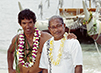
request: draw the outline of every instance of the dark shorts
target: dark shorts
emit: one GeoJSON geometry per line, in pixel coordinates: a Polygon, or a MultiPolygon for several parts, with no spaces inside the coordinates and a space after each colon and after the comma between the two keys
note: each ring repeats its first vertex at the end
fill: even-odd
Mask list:
{"type": "Polygon", "coordinates": [[[42,71],[38,72],[41,73],[42,73],[42,71]]]}

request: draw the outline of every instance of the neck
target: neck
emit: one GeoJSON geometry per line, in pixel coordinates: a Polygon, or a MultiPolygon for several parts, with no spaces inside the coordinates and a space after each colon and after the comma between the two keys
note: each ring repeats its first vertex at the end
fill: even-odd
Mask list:
{"type": "Polygon", "coordinates": [[[64,38],[65,31],[61,36],[57,38],[58,37],[54,37],[54,40],[57,41],[62,39],[63,38],[64,38]]]}
{"type": "Polygon", "coordinates": [[[24,33],[26,38],[29,39],[33,39],[34,34],[34,30],[33,33],[28,34],[24,33]]]}
{"type": "Polygon", "coordinates": [[[33,39],[34,34],[27,34],[29,35],[25,35],[27,39],[30,39],[28,40],[33,39]]]}
{"type": "Polygon", "coordinates": [[[55,38],[54,36],[54,40],[57,41],[63,38],[63,36],[59,38],[55,38]]]}

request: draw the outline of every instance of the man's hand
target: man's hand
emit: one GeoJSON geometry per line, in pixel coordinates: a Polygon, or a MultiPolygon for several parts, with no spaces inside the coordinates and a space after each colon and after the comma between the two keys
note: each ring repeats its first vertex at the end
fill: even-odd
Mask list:
{"type": "Polygon", "coordinates": [[[72,38],[77,39],[77,36],[76,35],[72,33],[68,33],[67,38],[68,39],[74,39],[72,38]]]}
{"type": "Polygon", "coordinates": [[[9,69],[9,73],[16,73],[16,70],[13,69],[9,69]]]}
{"type": "Polygon", "coordinates": [[[75,68],[75,73],[82,73],[82,65],[77,65],[75,68]]]}
{"type": "Polygon", "coordinates": [[[41,73],[48,73],[48,70],[47,69],[43,69],[43,72],[41,73]]]}

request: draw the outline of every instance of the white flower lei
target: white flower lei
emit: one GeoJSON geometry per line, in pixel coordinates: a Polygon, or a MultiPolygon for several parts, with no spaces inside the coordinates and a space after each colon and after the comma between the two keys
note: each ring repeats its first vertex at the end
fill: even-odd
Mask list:
{"type": "Polygon", "coordinates": [[[40,37],[41,33],[40,32],[36,27],[35,29],[35,34],[34,32],[33,42],[32,55],[32,61],[25,62],[23,59],[24,55],[23,57],[24,51],[23,53],[24,47],[24,42],[25,44],[24,39],[25,41],[24,36],[24,34],[23,33],[19,34],[19,43],[18,48],[19,46],[17,54],[19,55],[19,61],[23,66],[28,68],[29,67],[33,66],[35,62],[37,54],[36,56],[37,52],[37,50],[39,42],[38,41],[40,37]]]}

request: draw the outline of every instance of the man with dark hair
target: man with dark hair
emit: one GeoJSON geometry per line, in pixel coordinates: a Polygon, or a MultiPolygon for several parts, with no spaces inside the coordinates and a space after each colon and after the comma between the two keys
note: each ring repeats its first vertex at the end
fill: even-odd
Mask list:
{"type": "Polygon", "coordinates": [[[22,28],[23,30],[23,32],[22,32],[17,35],[12,39],[12,43],[11,43],[9,48],[8,51],[7,55],[8,65],[8,69],[9,73],[42,73],[41,71],[43,70],[40,67],[39,69],[39,65],[42,49],[42,48],[45,42],[52,37],[49,33],[45,32],[43,32],[39,30],[36,28],[35,27],[36,17],[34,13],[35,12],[30,11],[32,10],[26,9],[24,10],[22,10],[18,15],[18,22],[22,28]],[[13,68],[13,62],[15,58],[16,70],[14,69],[13,68]]]}
{"type": "Polygon", "coordinates": [[[45,32],[43,32],[39,30],[36,28],[35,27],[36,17],[34,13],[28,9],[24,9],[26,10],[21,11],[18,16],[18,21],[20,25],[23,29],[24,32],[20,33],[20,34],[15,36],[12,40],[12,42],[8,50],[8,56],[7,54],[8,60],[8,69],[9,73],[16,73],[17,71],[13,69],[14,51],[15,52],[17,52],[17,56],[18,62],[17,60],[18,64],[18,67],[17,67],[20,72],[21,73],[37,73],[41,71],[41,69],[39,67],[39,63],[42,49],[44,42],[50,38],[51,38],[51,35],[45,32]]]}
{"type": "Polygon", "coordinates": [[[21,20],[25,19],[29,19],[27,20],[32,19],[34,23],[36,22],[36,18],[35,13],[34,13],[30,10],[28,9],[24,9],[26,10],[21,11],[18,16],[18,23],[21,24],[21,20]]]}
{"type": "Polygon", "coordinates": [[[77,39],[67,39],[65,31],[65,25],[62,18],[59,16],[54,16],[49,19],[49,24],[48,28],[53,37],[51,38],[47,41],[45,43],[43,47],[42,55],[41,56],[40,63],[39,67],[44,69],[45,71],[46,69],[46,73],[82,73],[82,64],[83,66],[82,59],[82,50],[80,44],[77,39]]]}

